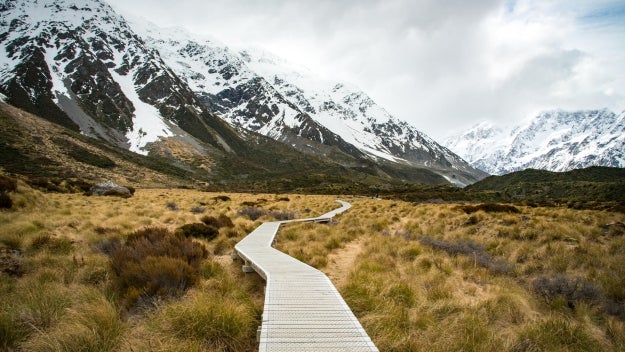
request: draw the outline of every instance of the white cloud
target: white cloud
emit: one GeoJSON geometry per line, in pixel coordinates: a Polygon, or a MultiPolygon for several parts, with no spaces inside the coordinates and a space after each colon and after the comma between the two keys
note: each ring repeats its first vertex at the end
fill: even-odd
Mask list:
{"type": "Polygon", "coordinates": [[[324,76],[356,84],[392,113],[412,123],[436,139],[484,120],[505,122],[522,119],[543,109],[563,108],[574,109],[607,107],[620,110],[625,109],[625,8],[620,0],[511,0],[449,1],[426,0],[360,0],[356,1],[312,0],[293,1],[283,0],[187,0],[176,3],[147,0],[108,0],[123,13],[141,15],[162,26],[183,26],[192,31],[213,35],[228,44],[261,46],[287,59],[304,65],[324,76]]]}

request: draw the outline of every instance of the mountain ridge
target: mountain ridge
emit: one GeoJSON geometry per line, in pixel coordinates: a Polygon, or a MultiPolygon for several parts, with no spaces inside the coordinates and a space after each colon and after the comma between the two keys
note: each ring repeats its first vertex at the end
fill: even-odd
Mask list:
{"type": "Polygon", "coordinates": [[[486,123],[479,124],[461,134],[447,138],[443,144],[463,156],[474,166],[496,175],[527,169],[542,169],[552,171],[566,171],[594,166],[625,167],[625,111],[617,114],[607,109],[574,111],[554,110],[542,112],[528,122],[507,128],[486,123]]]}
{"type": "MultiPolygon", "coordinates": [[[[217,45],[208,46],[188,40],[178,48],[173,40],[148,37],[136,31],[133,26],[101,0],[52,0],[35,2],[16,0],[0,6],[0,44],[5,49],[0,58],[0,93],[6,96],[7,102],[70,129],[144,155],[153,153],[187,165],[203,164],[208,173],[218,169],[238,170],[241,162],[257,172],[269,172],[269,166],[284,167],[279,155],[268,161],[260,146],[295,158],[298,154],[260,140],[256,133],[269,137],[288,147],[312,156],[311,164],[317,165],[319,157],[337,166],[383,178],[432,183],[447,182],[464,185],[486,176],[412,126],[393,118],[362,92],[350,90],[341,85],[334,85],[331,90],[336,96],[326,95],[315,101],[318,91],[306,91],[274,75],[260,75],[247,67],[254,58],[217,45]],[[329,111],[329,119],[319,119],[320,110],[329,111]],[[206,167],[205,158],[222,166],[206,167]],[[199,58],[200,66],[191,67],[197,63],[188,58],[199,58]],[[177,50],[168,52],[162,46],[168,46],[177,50]],[[269,164],[261,165],[256,160],[267,160],[269,164]],[[338,132],[333,123],[343,124],[338,132]],[[293,90],[300,91],[299,100],[293,90]]],[[[226,175],[240,177],[229,171],[226,175]]]]}

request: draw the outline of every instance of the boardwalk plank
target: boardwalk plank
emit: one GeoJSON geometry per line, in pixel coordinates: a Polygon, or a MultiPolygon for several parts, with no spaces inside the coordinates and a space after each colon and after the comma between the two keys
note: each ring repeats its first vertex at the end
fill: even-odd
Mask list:
{"type": "Polygon", "coordinates": [[[267,281],[259,347],[260,352],[277,352],[284,351],[295,352],[322,351],[369,352],[378,350],[327,276],[318,270],[273,248],[274,238],[281,224],[299,221],[308,221],[312,222],[329,221],[333,217],[348,209],[351,205],[342,201],[338,201],[343,206],[316,218],[271,222],[263,223],[235,246],[236,253],[246,262],[245,266],[253,269],[267,281]]]}

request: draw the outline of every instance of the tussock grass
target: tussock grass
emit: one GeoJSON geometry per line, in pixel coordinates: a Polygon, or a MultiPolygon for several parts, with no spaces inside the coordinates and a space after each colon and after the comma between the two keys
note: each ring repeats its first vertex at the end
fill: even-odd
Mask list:
{"type": "MultiPolygon", "coordinates": [[[[242,274],[239,263],[233,262],[229,255],[235,243],[261,223],[237,214],[243,201],[259,203],[269,212],[318,215],[335,208],[334,198],[322,196],[247,194],[220,194],[186,190],[138,189],[132,198],[87,197],[76,193],[42,193],[20,182],[10,194],[14,203],[13,209],[0,211],[0,246],[4,252],[17,254],[23,276],[12,276],[0,271],[0,350],[33,350],[138,351],[143,350],[166,351],[220,351],[225,349],[251,351],[256,348],[255,331],[258,325],[263,301],[263,281],[256,276],[242,274]],[[129,266],[134,266],[124,280],[140,284],[143,288],[130,290],[130,284],[124,285],[111,265],[110,254],[133,240],[133,233],[145,228],[161,228],[170,233],[187,224],[203,223],[203,217],[211,217],[210,224],[219,228],[212,240],[192,237],[188,241],[206,248],[207,256],[180,262],[164,258],[173,255],[165,251],[146,261],[135,261],[133,256],[148,253],[142,250],[128,252],[121,256],[129,266]],[[194,269],[195,288],[180,290],[190,285],[174,285],[161,291],[167,298],[157,295],[146,301],[151,308],[126,310],[131,295],[139,301],[156,287],[146,277],[159,277],[151,274],[178,273],[186,264],[194,269]],[[178,331],[178,327],[192,321],[195,305],[210,302],[211,308],[204,311],[202,322],[208,324],[203,331],[178,331]],[[205,208],[205,212],[173,211],[165,206],[170,201],[179,209],[205,208]]],[[[172,282],[170,274],[165,281],[172,282]]]]}
{"type": "Polygon", "coordinates": [[[256,347],[250,337],[256,335],[256,328],[259,324],[258,313],[250,302],[242,302],[237,296],[227,296],[202,292],[195,292],[188,299],[165,307],[159,315],[157,319],[158,328],[165,332],[183,340],[189,340],[196,341],[207,350],[216,351],[247,351],[252,350],[256,347]]]}
{"type": "MultiPolygon", "coordinates": [[[[623,236],[610,236],[607,225],[623,222],[623,214],[597,211],[515,206],[477,207],[466,214],[465,205],[419,204],[382,200],[352,199],[353,208],[338,218],[338,223],[316,230],[302,223],[285,226],[278,235],[278,248],[313,265],[317,256],[340,252],[344,244],[356,238],[363,239],[364,248],[339,290],[381,351],[558,351],[621,350],[624,338],[619,337],[625,320],[621,316],[622,292],[617,282],[625,280],[625,250],[623,236]]],[[[320,267],[331,272],[331,266],[320,267]]]]}
{"type": "Polygon", "coordinates": [[[65,318],[52,328],[36,335],[23,345],[24,350],[35,351],[117,351],[125,330],[124,325],[118,316],[116,306],[96,292],[84,292],[86,302],[68,310],[65,318]]]}
{"type": "MultiPolygon", "coordinates": [[[[330,273],[337,264],[328,259],[342,253],[348,243],[357,243],[362,247],[338,288],[378,347],[383,351],[448,350],[523,351],[553,350],[558,351],[623,350],[625,343],[625,285],[625,239],[618,224],[625,222],[624,214],[602,211],[516,206],[520,213],[476,211],[468,215],[455,204],[413,204],[407,202],[358,198],[348,199],[354,207],[330,224],[289,224],[280,229],[277,239],[280,250],[330,273]],[[594,285],[602,291],[599,300],[574,300],[572,308],[563,294],[547,299],[532,286],[541,277],[552,279],[558,275],[594,285]],[[448,244],[473,243],[486,258],[502,259],[514,266],[514,272],[498,273],[481,265],[469,254],[447,252],[422,243],[419,239],[429,237],[448,244]]],[[[85,346],[103,345],[102,350],[208,351],[256,349],[255,329],[259,325],[263,299],[263,281],[256,276],[241,274],[240,265],[229,258],[233,245],[264,221],[275,221],[271,212],[313,217],[338,207],[333,196],[210,193],[188,190],[138,189],[132,198],[120,199],[83,196],[79,194],[45,194],[18,183],[13,200],[22,205],[0,212],[0,244],[20,252],[24,275],[17,278],[0,273],[0,350],[73,349],[71,341],[80,341],[85,346]],[[209,224],[220,228],[213,240],[191,239],[205,247],[209,256],[197,262],[196,285],[168,300],[154,299],[151,311],[134,311],[120,320],[119,312],[124,310],[124,298],[107,255],[128,240],[128,235],[147,226],[163,228],[172,233],[183,225],[203,222],[203,217],[213,217],[209,224]],[[237,213],[245,202],[268,212],[256,220],[237,213]],[[185,211],[173,211],[164,206],[171,201],[180,209],[207,208],[202,214],[185,211]],[[57,240],[70,245],[57,250],[52,244],[57,240]],[[222,216],[232,221],[226,226],[217,226],[222,216]],[[103,330],[93,335],[96,320],[103,330]]]]}

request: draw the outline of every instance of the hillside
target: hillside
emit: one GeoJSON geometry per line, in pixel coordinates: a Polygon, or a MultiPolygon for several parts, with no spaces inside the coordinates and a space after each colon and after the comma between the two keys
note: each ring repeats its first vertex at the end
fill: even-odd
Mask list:
{"type": "Polygon", "coordinates": [[[0,102],[0,165],[6,172],[24,175],[30,178],[46,177],[63,178],[77,178],[89,181],[113,180],[117,183],[150,186],[191,185],[190,170],[174,166],[168,160],[143,156],[82,135],[24,111],[0,102]]]}
{"type": "MultiPolygon", "coordinates": [[[[243,150],[237,155],[226,154],[214,156],[203,154],[183,143],[167,142],[167,148],[160,148],[153,145],[148,156],[137,154],[103,141],[86,136],[4,103],[0,102],[0,165],[6,172],[22,175],[31,178],[78,179],[92,183],[108,180],[136,186],[182,186],[216,190],[273,191],[277,192],[290,191],[321,193],[371,193],[381,188],[404,184],[404,182],[376,176],[377,165],[355,169],[345,168],[299,152],[269,138],[253,133],[247,135],[248,140],[253,142],[257,149],[243,150]]],[[[447,183],[442,177],[425,169],[416,172],[411,168],[403,175],[395,175],[431,184],[447,183]]]]}

